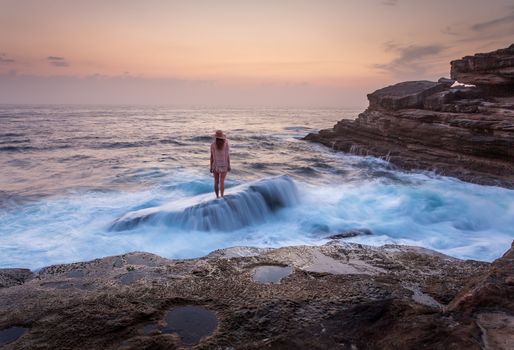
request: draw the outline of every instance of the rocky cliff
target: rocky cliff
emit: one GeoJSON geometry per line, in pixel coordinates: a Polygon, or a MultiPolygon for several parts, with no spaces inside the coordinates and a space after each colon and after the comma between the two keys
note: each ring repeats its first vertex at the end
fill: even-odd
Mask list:
{"type": "Polygon", "coordinates": [[[454,176],[469,182],[514,187],[514,44],[507,48],[488,53],[465,57],[451,62],[451,79],[441,78],[438,82],[424,81],[412,81],[400,83],[380,89],[368,95],[369,107],[354,120],[341,120],[333,128],[307,135],[305,139],[319,142],[335,149],[359,155],[368,155],[385,158],[401,168],[431,170],[443,175],[454,176]]]}
{"type": "Polygon", "coordinates": [[[169,260],[147,253],[133,253],[85,262],[46,267],[36,273],[18,269],[0,269],[3,285],[0,289],[0,345],[8,349],[174,349],[188,347],[199,349],[366,349],[512,349],[514,345],[514,247],[494,263],[458,260],[426,249],[392,245],[371,247],[334,240],[323,246],[303,246],[268,249],[238,247],[216,251],[204,258],[185,260],[169,260]]]}

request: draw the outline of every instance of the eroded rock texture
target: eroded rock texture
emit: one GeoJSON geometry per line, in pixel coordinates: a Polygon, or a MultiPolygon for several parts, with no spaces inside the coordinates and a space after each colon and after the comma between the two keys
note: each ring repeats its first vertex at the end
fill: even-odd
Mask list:
{"type": "Polygon", "coordinates": [[[0,330],[24,327],[19,338],[5,345],[5,349],[172,349],[187,347],[202,349],[502,349],[511,348],[514,331],[512,297],[514,262],[512,249],[493,264],[455,259],[426,249],[394,245],[371,247],[355,244],[345,244],[335,240],[321,247],[304,246],[264,249],[239,247],[216,251],[204,258],[185,260],[169,260],[147,253],[133,253],[86,262],[46,267],[23,284],[0,289],[0,330]],[[171,327],[173,313],[179,307],[183,310],[196,310],[216,315],[212,328],[197,340],[184,339],[171,327]],[[264,266],[290,266],[290,273],[275,284],[255,282],[255,270],[264,266]]]}
{"type": "Polygon", "coordinates": [[[454,176],[469,182],[514,187],[514,44],[508,48],[488,53],[465,57],[452,63],[452,77],[462,83],[471,83],[477,86],[453,84],[455,80],[442,78],[438,82],[422,81],[413,81],[400,83],[380,89],[368,95],[369,107],[354,120],[341,120],[333,128],[307,135],[306,139],[319,142],[335,149],[359,155],[369,155],[385,158],[401,168],[431,170],[443,175],[454,176]]]}
{"type": "Polygon", "coordinates": [[[501,88],[514,88],[514,44],[507,48],[488,53],[481,53],[471,56],[467,56],[451,62],[451,77],[463,83],[472,84],[479,86],[495,86],[501,88]]]}

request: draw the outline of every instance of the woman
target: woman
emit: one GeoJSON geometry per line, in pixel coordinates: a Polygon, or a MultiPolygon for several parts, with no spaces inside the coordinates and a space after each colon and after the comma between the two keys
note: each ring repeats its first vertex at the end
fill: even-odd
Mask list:
{"type": "Polygon", "coordinates": [[[224,197],[224,182],[227,172],[231,171],[230,162],[229,149],[229,145],[225,135],[221,130],[217,130],[214,135],[215,141],[211,145],[210,167],[210,171],[214,176],[214,190],[218,199],[221,191],[221,197],[224,197]]]}

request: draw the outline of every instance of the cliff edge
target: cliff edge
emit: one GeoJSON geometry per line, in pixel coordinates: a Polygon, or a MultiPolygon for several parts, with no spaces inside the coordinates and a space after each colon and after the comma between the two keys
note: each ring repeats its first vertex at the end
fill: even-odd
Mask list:
{"type": "Polygon", "coordinates": [[[426,81],[413,81],[403,82],[380,89],[368,95],[369,107],[354,120],[341,120],[332,128],[309,134],[304,139],[319,142],[334,149],[358,155],[367,155],[384,158],[400,168],[411,170],[430,170],[442,175],[452,176],[470,182],[514,188],[514,44],[507,48],[466,57],[451,62],[451,79],[443,78],[436,82],[426,81]]]}

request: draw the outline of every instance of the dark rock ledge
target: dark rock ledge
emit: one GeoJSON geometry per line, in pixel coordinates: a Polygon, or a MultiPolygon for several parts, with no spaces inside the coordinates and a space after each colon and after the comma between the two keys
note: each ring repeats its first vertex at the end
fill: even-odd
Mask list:
{"type": "MultiPolygon", "coordinates": [[[[203,258],[186,260],[170,260],[146,253],[132,253],[84,262],[46,267],[29,278],[19,278],[19,271],[14,271],[16,282],[0,289],[0,340],[7,339],[6,349],[174,349],[184,347],[201,349],[513,349],[514,342],[514,246],[502,257],[493,263],[458,260],[426,249],[393,245],[374,247],[331,241],[325,246],[303,246],[266,249],[238,247],[216,251],[203,258]],[[255,282],[255,271],[267,265],[289,267],[289,271],[275,285],[255,282]],[[173,326],[188,317],[188,313],[198,318],[206,334],[188,334],[188,338],[181,338],[179,327],[173,326]]],[[[0,270],[0,276],[10,276],[14,270],[0,270]]]]}
{"type": "Polygon", "coordinates": [[[465,57],[451,62],[451,79],[441,78],[438,82],[424,81],[412,81],[400,83],[380,89],[368,95],[369,107],[354,120],[341,120],[331,129],[322,130],[316,134],[308,134],[305,139],[318,142],[335,149],[358,155],[367,155],[384,158],[402,168],[410,170],[418,169],[434,171],[443,175],[453,176],[469,182],[514,188],[514,44],[507,48],[488,53],[465,57]],[[455,80],[463,84],[454,86],[455,80]]]}

